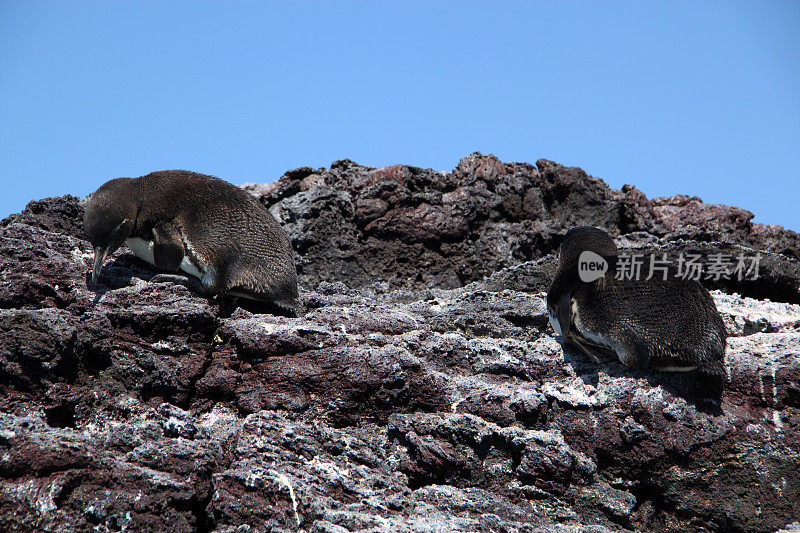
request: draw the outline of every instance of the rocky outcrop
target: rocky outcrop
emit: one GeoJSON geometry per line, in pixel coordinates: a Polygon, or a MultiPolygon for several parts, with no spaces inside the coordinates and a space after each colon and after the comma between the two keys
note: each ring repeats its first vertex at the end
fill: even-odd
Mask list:
{"type": "Polygon", "coordinates": [[[298,318],[261,314],[205,298],[178,284],[149,282],[155,272],[123,248],[104,268],[98,293],[86,287],[92,250],[80,233],[81,206],[75,197],[42,200],[0,223],[0,530],[57,530],[260,531],[775,531],[800,517],[800,323],[795,233],[753,225],[734,208],[704,207],[696,200],[648,199],[632,186],[616,191],[581,171],[542,160],[535,167],[472,154],[450,174],[401,166],[372,169],[341,160],[328,169],[297,169],[273,184],[247,186],[283,221],[299,254],[305,313],[298,318]],[[717,404],[705,402],[705,383],[690,376],[637,372],[610,361],[597,365],[562,347],[548,325],[544,298],[561,232],[575,224],[596,224],[613,232],[623,250],[758,250],[764,255],[762,282],[708,281],[731,336],[726,361],[729,379],[717,404]],[[731,217],[680,214],[693,201],[702,210],[730,209],[731,217]]]}
{"type": "Polygon", "coordinates": [[[302,168],[287,172],[279,181],[268,185],[250,184],[244,186],[270,208],[287,230],[298,253],[300,277],[310,287],[321,281],[345,280],[350,287],[359,288],[384,281],[395,287],[420,289],[426,287],[455,288],[490,275],[506,267],[549,256],[558,247],[562,235],[570,226],[587,225],[602,227],[615,236],[642,232],[670,243],[721,242],[780,255],[796,269],[800,235],[778,227],[751,223],[752,214],[735,207],[704,204],[698,198],[681,196],[648,200],[642,192],[629,184],[617,191],[580,169],[567,167],[542,159],[534,166],[524,163],[504,163],[492,156],[475,153],[463,158],[451,173],[398,165],[377,168],[365,167],[348,160],[335,161],[329,169],[302,168]]]}

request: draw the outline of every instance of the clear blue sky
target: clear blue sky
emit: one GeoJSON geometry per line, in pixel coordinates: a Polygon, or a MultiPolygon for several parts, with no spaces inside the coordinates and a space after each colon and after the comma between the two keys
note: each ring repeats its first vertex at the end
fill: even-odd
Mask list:
{"type": "Polygon", "coordinates": [[[276,180],[285,170],[305,165],[324,166],[341,157],[376,166],[400,162],[447,171],[472,150],[496,154],[500,159],[533,162],[540,157],[579,167],[617,187],[632,182],[649,196],[689,193],[711,202],[738,205],[754,212],[758,221],[800,229],[800,2],[456,2],[331,2],[191,2],[151,1],[53,2],[0,0],[0,178],[5,193],[0,197],[0,217],[21,210],[30,199],[65,194],[86,195],[108,179],[179,167],[209,173],[236,183],[276,180]]]}

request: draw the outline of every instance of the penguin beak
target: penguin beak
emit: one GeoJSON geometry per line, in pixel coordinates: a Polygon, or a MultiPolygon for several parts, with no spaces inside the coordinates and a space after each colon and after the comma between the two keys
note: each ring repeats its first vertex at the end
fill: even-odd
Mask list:
{"type": "Polygon", "coordinates": [[[94,248],[94,261],[92,275],[92,285],[95,286],[97,285],[97,279],[102,268],[104,262],[109,252],[109,247],[104,247],[98,246],[94,248]]]}
{"type": "Polygon", "coordinates": [[[94,261],[92,275],[92,284],[95,286],[104,262],[108,255],[113,254],[125,241],[131,233],[134,223],[132,219],[124,219],[114,230],[107,246],[96,246],[94,249],[94,261]]]}

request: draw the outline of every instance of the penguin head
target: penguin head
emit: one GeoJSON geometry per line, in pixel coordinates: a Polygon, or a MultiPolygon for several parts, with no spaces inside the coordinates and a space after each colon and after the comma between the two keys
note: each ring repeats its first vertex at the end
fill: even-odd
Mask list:
{"type": "Polygon", "coordinates": [[[618,251],[615,243],[608,233],[599,228],[588,226],[573,227],[568,231],[559,249],[559,263],[557,276],[574,284],[579,283],[582,279],[579,273],[579,266],[581,262],[594,261],[598,263],[606,262],[607,268],[604,272],[614,272],[618,251]]]}
{"type": "Polygon", "coordinates": [[[134,222],[136,218],[136,205],[130,193],[131,178],[119,178],[106,183],[90,196],[87,202],[84,218],[84,230],[94,249],[94,261],[92,275],[92,284],[96,286],[96,281],[105,259],[120,247],[130,235],[134,227],[134,222]]]}

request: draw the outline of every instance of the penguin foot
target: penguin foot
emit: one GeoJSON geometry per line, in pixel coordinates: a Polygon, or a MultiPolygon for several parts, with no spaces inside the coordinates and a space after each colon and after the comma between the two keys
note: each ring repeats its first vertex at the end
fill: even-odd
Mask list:
{"type": "Polygon", "coordinates": [[[600,363],[600,358],[593,352],[581,343],[573,338],[569,340],[570,343],[578,348],[588,357],[595,363],[600,363]]]}
{"type": "Polygon", "coordinates": [[[201,294],[206,294],[206,292],[203,288],[201,282],[197,278],[174,274],[167,274],[161,273],[152,277],[149,281],[153,283],[173,283],[182,285],[201,294]]]}

